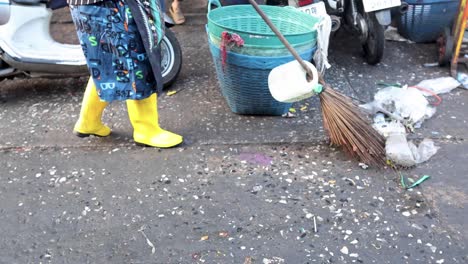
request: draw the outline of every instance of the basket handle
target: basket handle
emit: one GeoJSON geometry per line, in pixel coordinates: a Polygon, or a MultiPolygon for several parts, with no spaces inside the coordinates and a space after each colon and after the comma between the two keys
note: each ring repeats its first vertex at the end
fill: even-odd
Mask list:
{"type": "Polygon", "coordinates": [[[212,11],[211,10],[211,6],[213,5],[217,7],[218,8],[222,6],[222,5],[219,0],[208,0],[208,6],[207,4],[208,12],[212,11]]]}
{"type": "Polygon", "coordinates": [[[258,4],[253,0],[249,0],[250,3],[254,8],[257,12],[263,19],[270,28],[276,35],[281,41],[289,51],[299,63],[306,72],[307,81],[309,82],[313,80],[313,75],[311,69],[304,63],[302,59],[296,51],[290,44],[277,28],[274,25],[271,21],[266,15],[260,8],[258,4]]]}

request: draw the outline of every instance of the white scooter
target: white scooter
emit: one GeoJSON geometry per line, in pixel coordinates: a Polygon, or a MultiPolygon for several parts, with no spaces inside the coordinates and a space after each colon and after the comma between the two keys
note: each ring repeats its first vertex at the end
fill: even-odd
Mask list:
{"type": "MultiPolygon", "coordinates": [[[[46,5],[48,0],[0,0],[0,81],[7,78],[22,77],[42,77],[53,78],[85,76],[90,74],[86,65],[86,61],[80,44],[74,45],[59,43],[51,37],[49,28],[53,12],[46,5]]],[[[161,43],[161,63],[164,85],[168,86],[174,82],[180,72],[182,64],[182,54],[180,45],[172,31],[166,28],[166,34],[161,43]]],[[[166,27],[176,24],[165,14],[166,27]]]]}
{"type": "Polygon", "coordinates": [[[332,31],[336,31],[342,25],[351,32],[358,37],[364,51],[364,57],[369,64],[376,64],[380,62],[383,56],[385,40],[384,35],[384,28],[391,23],[391,17],[392,9],[397,9],[401,13],[405,12],[408,5],[400,0],[289,0],[289,4],[300,9],[302,11],[311,14],[316,14],[322,9],[332,17],[332,31]],[[324,5],[326,8],[319,8],[324,5]]]}

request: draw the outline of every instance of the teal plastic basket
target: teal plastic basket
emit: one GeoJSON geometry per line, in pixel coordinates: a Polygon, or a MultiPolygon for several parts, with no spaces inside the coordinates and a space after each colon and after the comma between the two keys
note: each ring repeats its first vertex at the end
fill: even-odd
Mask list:
{"type": "MultiPolygon", "coordinates": [[[[218,0],[210,0],[208,4],[208,12],[207,16],[208,22],[208,31],[215,37],[220,38],[223,32],[236,33],[243,39],[246,46],[250,45],[254,46],[267,48],[284,47],[280,40],[251,5],[237,5],[222,7],[218,0]],[[219,6],[211,11],[211,5],[219,6]]],[[[291,7],[282,7],[262,5],[260,7],[278,29],[292,45],[310,42],[315,44],[317,36],[316,27],[319,21],[319,19],[299,11],[291,7]]]]}
{"type": "MultiPolygon", "coordinates": [[[[290,51],[282,44],[278,46],[273,46],[267,47],[255,45],[248,45],[244,44],[243,46],[232,45],[228,47],[228,51],[240,54],[256,56],[264,56],[266,57],[271,56],[275,57],[276,56],[285,56],[290,55],[290,51]]],[[[302,43],[292,45],[293,48],[299,53],[305,52],[315,47],[317,42],[310,40],[308,42],[302,43]]],[[[220,47],[221,42],[221,38],[217,37],[210,33],[208,35],[209,39],[215,46],[220,47]]]]}
{"type": "MultiPolygon", "coordinates": [[[[208,40],[211,53],[222,94],[226,101],[232,112],[244,115],[266,115],[277,116],[287,113],[292,104],[279,102],[274,99],[269,91],[268,82],[268,77],[271,70],[276,67],[283,64],[295,60],[292,55],[272,57],[262,57],[239,54],[232,52],[228,52],[224,66],[222,62],[223,57],[220,49],[208,40]]],[[[310,61],[317,47],[312,48],[299,54],[303,60],[310,61]]]]}

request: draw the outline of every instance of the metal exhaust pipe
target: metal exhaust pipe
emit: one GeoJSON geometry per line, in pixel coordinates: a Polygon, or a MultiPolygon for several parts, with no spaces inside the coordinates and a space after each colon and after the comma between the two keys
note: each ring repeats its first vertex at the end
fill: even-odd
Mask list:
{"type": "Polygon", "coordinates": [[[398,17],[403,16],[408,11],[409,7],[408,3],[402,1],[400,6],[393,7],[391,10],[392,18],[393,16],[398,17]]]}
{"type": "Polygon", "coordinates": [[[339,17],[332,15],[329,17],[331,18],[332,26],[331,30],[332,32],[336,32],[341,26],[341,19],[339,17]]]}
{"type": "Polygon", "coordinates": [[[405,14],[405,12],[406,14],[409,8],[409,5],[405,2],[402,2],[399,8],[399,11],[401,15],[405,14]]]}

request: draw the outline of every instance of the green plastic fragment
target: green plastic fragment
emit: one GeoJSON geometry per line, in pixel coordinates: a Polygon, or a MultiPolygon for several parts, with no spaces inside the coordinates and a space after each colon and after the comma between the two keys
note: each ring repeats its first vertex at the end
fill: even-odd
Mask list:
{"type": "Polygon", "coordinates": [[[382,82],[378,82],[377,85],[387,87],[400,87],[401,89],[402,85],[399,83],[390,83],[382,82]]]}
{"type": "Polygon", "coordinates": [[[423,182],[430,178],[430,176],[429,175],[425,175],[420,178],[415,182],[409,186],[405,183],[404,177],[399,171],[400,177],[400,181],[403,188],[407,189],[411,189],[419,185],[423,182]]]}
{"type": "Polygon", "coordinates": [[[314,88],[314,93],[319,94],[323,91],[323,86],[321,84],[317,84],[314,88]]]}

